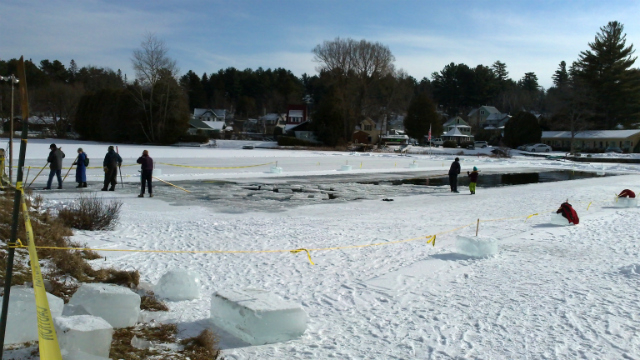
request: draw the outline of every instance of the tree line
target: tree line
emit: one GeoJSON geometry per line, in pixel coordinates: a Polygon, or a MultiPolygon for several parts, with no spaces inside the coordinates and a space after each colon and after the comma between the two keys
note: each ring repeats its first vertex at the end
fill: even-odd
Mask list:
{"type": "MultiPolygon", "coordinates": [[[[640,70],[633,67],[636,59],[632,43],[627,45],[623,24],[613,21],[600,28],[593,42],[570,65],[562,60],[553,76],[553,86],[547,90],[541,87],[535,72],[527,72],[517,81],[510,78],[507,64],[498,60],[490,65],[449,64],[419,81],[394,65],[395,59],[388,46],[377,42],[341,38],[325,41],[312,50],[318,73],[297,77],[285,68],[246,70],[229,68],[200,76],[190,70],[179,77],[176,61],[167,57],[168,47],[152,33],[147,35],[132,56],[136,78],[129,80],[119,71],[93,66],[79,67],[73,60],[67,67],[59,61],[42,60],[38,66],[31,61],[25,61],[32,113],[51,118],[54,136],[64,137],[72,126],[84,139],[145,143],[169,143],[177,141],[186,131],[193,108],[220,108],[230,110],[238,119],[255,118],[269,112],[284,113],[289,104],[308,104],[314,121],[310,124],[320,140],[329,145],[350,142],[356,124],[368,117],[381,123],[382,131],[389,130],[385,120],[404,113],[407,134],[419,140],[431,129],[434,136],[442,132],[442,114],[466,116],[470,110],[482,105],[493,105],[503,112],[515,115],[521,111],[542,114],[541,127],[547,130],[569,130],[573,132],[589,129],[635,128],[640,121],[640,70]]],[[[0,84],[0,116],[8,119],[10,110],[10,84],[0,84]]],[[[0,61],[0,75],[15,73],[17,60],[0,61]]]]}

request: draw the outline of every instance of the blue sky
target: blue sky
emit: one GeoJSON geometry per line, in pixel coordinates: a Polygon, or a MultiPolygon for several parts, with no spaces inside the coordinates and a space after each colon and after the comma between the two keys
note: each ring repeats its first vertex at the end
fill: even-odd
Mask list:
{"type": "Polygon", "coordinates": [[[120,69],[131,79],[134,75],[130,61],[133,50],[138,48],[146,33],[153,33],[166,42],[183,75],[190,69],[200,75],[229,67],[244,69],[284,67],[299,76],[303,73],[317,74],[311,51],[319,43],[339,37],[377,41],[389,47],[396,58],[395,65],[419,80],[453,62],[475,66],[479,64],[490,65],[497,60],[505,62],[511,78],[518,80],[527,72],[535,72],[544,88],[552,84],[551,76],[561,61],[573,62],[608,21],[617,20],[624,24],[628,42],[640,47],[640,1],[472,1],[308,0],[288,1],[228,0],[139,1],[133,0],[3,0],[0,4],[0,59],[5,60],[23,55],[37,63],[44,59],[59,60],[67,66],[72,58],[80,66],[92,65],[120,69]]]}

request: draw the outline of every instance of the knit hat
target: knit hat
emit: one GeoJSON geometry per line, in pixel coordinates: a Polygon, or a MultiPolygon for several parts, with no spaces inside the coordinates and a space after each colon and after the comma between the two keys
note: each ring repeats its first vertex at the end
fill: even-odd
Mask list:
{"type": "Polygon", "coordinates": [[[108,149],[109,151],[114,150],[114,147],[113,146],[109,146],[108,149]]]}
{"type": "Polygon", "coordinates": [[[455,161],[459,161],[459,158],[457,157],[456,156],[455,161]]]}
{"type": "Polygon", "coordinates": [[[50,146],[50,149],[57,149],[57,147],[53,142],[50,146]]]}
{"type": "Polygon", "coordinates": [[[474,166],[473,169],[473,171],[477,171],[477,167],[474,166]]]}

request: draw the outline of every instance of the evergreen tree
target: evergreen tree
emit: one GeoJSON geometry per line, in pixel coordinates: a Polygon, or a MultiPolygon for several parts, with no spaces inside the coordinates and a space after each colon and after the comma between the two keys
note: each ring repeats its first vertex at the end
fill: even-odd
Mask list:
{"type": "Polygon", "coordinates": [[[518,83],[519,86],[524,90],[530,92],[534,92],[539,90],[539,87],[537,75],[534,74],[536,73],[530,72],[526,72],[523,77],[518,83]]]}
{"type": "Polygon", "coordinates": [[[540,142],[542,131],[535,116],[528,112],[521,111],[511,118],[506,124],[504,130],[504,141],[507,146],[514,148],[521,145],[529,143],[536,143],[540,142]]]}
{"type": "Polygon", "coordinates": [[[335,146],[339,143],[344,141],[342,128],[345,122],[343,109],[341,107],[341,102],[333,88],[322,98],[313,116],[313,122],[311,122],[311,126],[315,132],[320,141],[329,146],[335,146]]]}
{"type": "Polygon", "coordinates": [[[428,135],[429,129],[431,129],[433,138],[439,136],[442,132],[443,127],[435,108],[434,104],[425,93],[420,93],[411,102],[407,111],[407,114],[404,120],[404,125],[406,134],[422,143],[426,135],[428,135]]]}
{"type": "Polygon", "coordinates": [[[558,68],[552,77],[555,87],[560,88],[564,86],[567,82],[569,78],[569,74],[568,74],[565,61],[561,61],[558,68]]]}
{"type": "Polygon", "coordinates": [[[596,36],[594,41],[588,44],[590,49],[581,52],[578,60],[575,64],[576,76],[580,77],[593,91],[596,95],[596,120],[603,129],[612,129],[618,124],[629,125],[638,121],[640,110],[640,71],[632,68],[637,58],[633,56],[634,52],[633,45],[626,46],[626,36],[623,25],[615,20],[600,28],[600,32],[596,36]]]}
{"type": "Polygon", "coordinates": [[[491,68],[499,82],[504,82],[508,81],[508,73],[506,64],[498,60],[498,61],[494,62],[491,68]]]}

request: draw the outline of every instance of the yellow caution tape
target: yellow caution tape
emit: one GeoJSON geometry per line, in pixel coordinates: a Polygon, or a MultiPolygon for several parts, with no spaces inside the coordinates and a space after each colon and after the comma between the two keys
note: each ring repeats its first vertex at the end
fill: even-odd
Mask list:
{"type": "Polygon", "coordinates": [[[433,235],[427,242],[427,244],[432,243],[433,247],[435,247],[436,239],[436,235],[433,235]]]}
{"type": "Polygon", "coordinates": [[[162,163],[161,162],[157,164],[167,165],[171,166],[188,168],[205,169],[230,169],[247,168],[265,166],[271,164],[275,162],[271,162],[262,164],[252,165],[243,166],[223,167],[216,167],[194,166],[182,165],[178,164],[162,163]]]}
{"type": "Polygon", "coordinates": [[[528,216],[527,217],[525,220],[525,222],[530,218],[534,216],[540,215],[537,213],[534,214],[532,214],[528,216]]]}
{"type": "Polygon", "coordinates": [[[307,253],[308,259],[311,265],[315,265],[316,264],[312,261],[309,250],[303,248],[301,249],[293,250],[289,251],[294,254],[304,251],[307,253]]]}
{"type": "Polygon", "coordinates": [[[586,210],[588,211],[590,206],[591,206],[592,202],[589,202],[589,203],[586,210]]]}
{"type": "Polygon", "coordinates": [[[40,358],[50,360],[62,360],[61,352],[59,346],[47,297],[36,249],[34,242],[33,230],[30,221],[28,210],[23,192],[21,198],[23,213],[28,244],[30,262],[32,271],[33,285],[36,304],[38,331],[40,358]]]}

